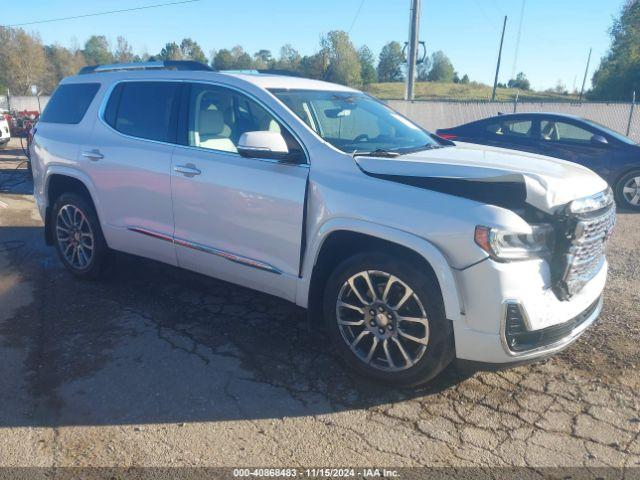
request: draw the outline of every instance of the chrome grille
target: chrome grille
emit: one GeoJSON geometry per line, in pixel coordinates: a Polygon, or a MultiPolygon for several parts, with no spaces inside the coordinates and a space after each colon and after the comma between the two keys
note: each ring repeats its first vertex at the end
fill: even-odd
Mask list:
{"type": "Polygon", "coordinates": [[[565,269],[562,281],[566,296],[569,297],[579,292],[584,286],[589,281],[598,273],[604,260],[605,246],[615,224],[615,205],[611,205],[599,211],[587,214],[575,215],[571,217],[572,231],[567,232],[569,243],[568,249],[565,255],[565,269]]]}

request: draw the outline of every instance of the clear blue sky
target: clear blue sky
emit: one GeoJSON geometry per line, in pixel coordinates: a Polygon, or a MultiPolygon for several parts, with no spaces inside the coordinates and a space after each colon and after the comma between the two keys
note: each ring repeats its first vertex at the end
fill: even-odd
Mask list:
{"type": "MultiPolygon", "coordinates": [[[[320,35],[332,29],[348,30],[356,46],[367,44],[377,56],[384,43],[391,40],[403,42],[407,39],[410,0],[366,0],[357,16],[361,0],[201,0],[195,3],[125,13],[25,26],[29,32],[38,32],[45,43],[59,43],[66,46],[81,45],[91,34],[104,34],[114,43],[118,34],[126,37],[137,52],[157,53],[166,42],[190,37],[199,42],[207,56],[212,49],[229,48],[240,43],[250,54],[264,47],[276,54],[284,43],[290,43],[304,55],[317,51],[320,35]]],[[[624,0],[526,0],[516,71],[524,71],[536,89],[553,87],[559,79],[570,89],[581,84],[589,48],[594,47],[589,78],[609,44],[608,29],[621,7],[624,0]]],[[[428,51],[442,50],[450,57],[457,71],[485,83],[492,83],[503,15],[509,15],[500,81],[509,80],[513,70],[516,40],[522,0],[422,0],[421,39],[427,42],[428,51]]],[[[83,2],[67,0],[31,0],[26,4],[4,1],[0,22],[6,25],[95,12],[164,3],[171,0],[118,0],[83,2]]]]}

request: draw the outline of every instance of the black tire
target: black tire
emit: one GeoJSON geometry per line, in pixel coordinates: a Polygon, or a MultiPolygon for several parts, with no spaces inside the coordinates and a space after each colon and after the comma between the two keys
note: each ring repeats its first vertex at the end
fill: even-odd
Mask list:
{"type": "Polygon", "coordinates": [[[634,170],[627,173],[620,178],[616,183],[614,191],[617,203],[619,207],[636,211],[640,211],[640,202],[636,205],[629,202],[625,197],[623,190],[625,186],[631,179],[640,177],[640,170],[634,170]]]}
{"type": "Polygon", "coordinates": [[[98,217],[92,202],[77,194],[73,193],[65,193],[58,197],[53,206],[50,219],[54,242],[58,256],[65,267],[75,276],[82,279],[92,280],[102,277],[106,273],[110,255],[110,251],[107,245],[103,235],[98,217]],[[64,237],[58,228],[56,223],[60,212],[64,207],[68,208],[71,207],[80,211],[84,216],[93,237],[93,251],[88,262],[82,266],[74,265],[65,255],[63,251],[64,237]]]}
{"type": "MultiPolygon", "coordinates": [[[[452,325],[446,318],[442,298],[437,281],[431,273],[418,268],[415,264],[407,260],[376,252],[365,252],[351,257],[339,264],[328,280],[324,291],[323,309],[327,330],[337,352],[347,365],[358,373],[378,381],[399,386],[415,386],[426,383],[440,373],[455,358],[455,349],[452,325]],[[382,298],[382,284],[378,284],[374,272],[383,272],[394,276],[409,286],[417,296],[428,320],[428,342],[422,356],[410,367],[400,370],[385,370],[368,364],[353,351],[348,344],[338,323],[337,303],[341,293],[347,292],[345,284],[353,276],[364,271],[372,272],[374,276],[372,282],[382,298]]],[[[364,315],[364,326],[342,328],[361,328],[360,333],[367,328],[367,312],[373,310],[365,310],[364,314],[356,312],[355,316],[364,315]]],[[[381,355],[390,356],[384,351],[376,354],[373,363],[385,361],[381,355]]],[[[384,340],[378,339],[374,351],[378,352],[384,340]]],[[[373,347],[373,335],[366,334],[363,339],[370,338],[373,347]]],[[[388,337],[390,350],[393,342],[388,337]]],[[[386,324],[381,327],[393,328],[386,324]]],[[[398,330],[400,323],[395,323],[398,330]]]]}

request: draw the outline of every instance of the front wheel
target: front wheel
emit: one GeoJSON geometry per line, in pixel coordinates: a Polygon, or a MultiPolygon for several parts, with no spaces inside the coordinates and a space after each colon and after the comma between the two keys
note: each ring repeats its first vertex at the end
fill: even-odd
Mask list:
{"type": "Polygon", "coordinates": [[[444,313],[443,303],[437,282],[430,273],[418,268],[408,261],[379,253],[364,253],[349,258],[337,267],[327,283],[324,299],[324,315],[332,341],[338,352],[350,367],[360,373],[376,380],[403,386],[413,386],[425,383],[442,371],[455,356],[452,328],[444,313]]]}
{"type": "Polygon", "coordinates": [[[626,174],[617,182],[615,190],[616,195],[619,206],[635,210],[640,210],[640,170],[635,170],[626,174]]]}

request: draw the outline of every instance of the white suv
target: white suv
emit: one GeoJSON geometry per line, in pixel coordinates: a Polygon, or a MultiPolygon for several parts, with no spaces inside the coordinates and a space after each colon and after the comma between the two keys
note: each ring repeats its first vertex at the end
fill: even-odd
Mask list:
{"type": "Polygon", "coordinates": [[[10,131],[10,127],[8,122],[4,114],[0,110],[0,150],[6,147],[11,138],[10,131]]]}
{"type": "Polygon", "coordinates": [[[197,63],[167,62],[163,63],[91,67],[61,82],[38,123],[32,148],[36,200],[45,223],[46,240],[55,246],[64,265],[79,278],[95,278],[105,271],[113,249],[143,256],[276,295],[308,309],[312,327],[323,326],[340,355],[355,369],[378,380],[413,386],[431,379],[454,359],[502,365],[537,358],[561,350],[578,337],[598,316],[607,273],[604,246],[615,221],[615,207],[606,183],[589,169],[567,162],[520,152],[452,142],[434,136],[370,96],[343,86],[300,78],[260,74],[216,73],[197,63]]]}

